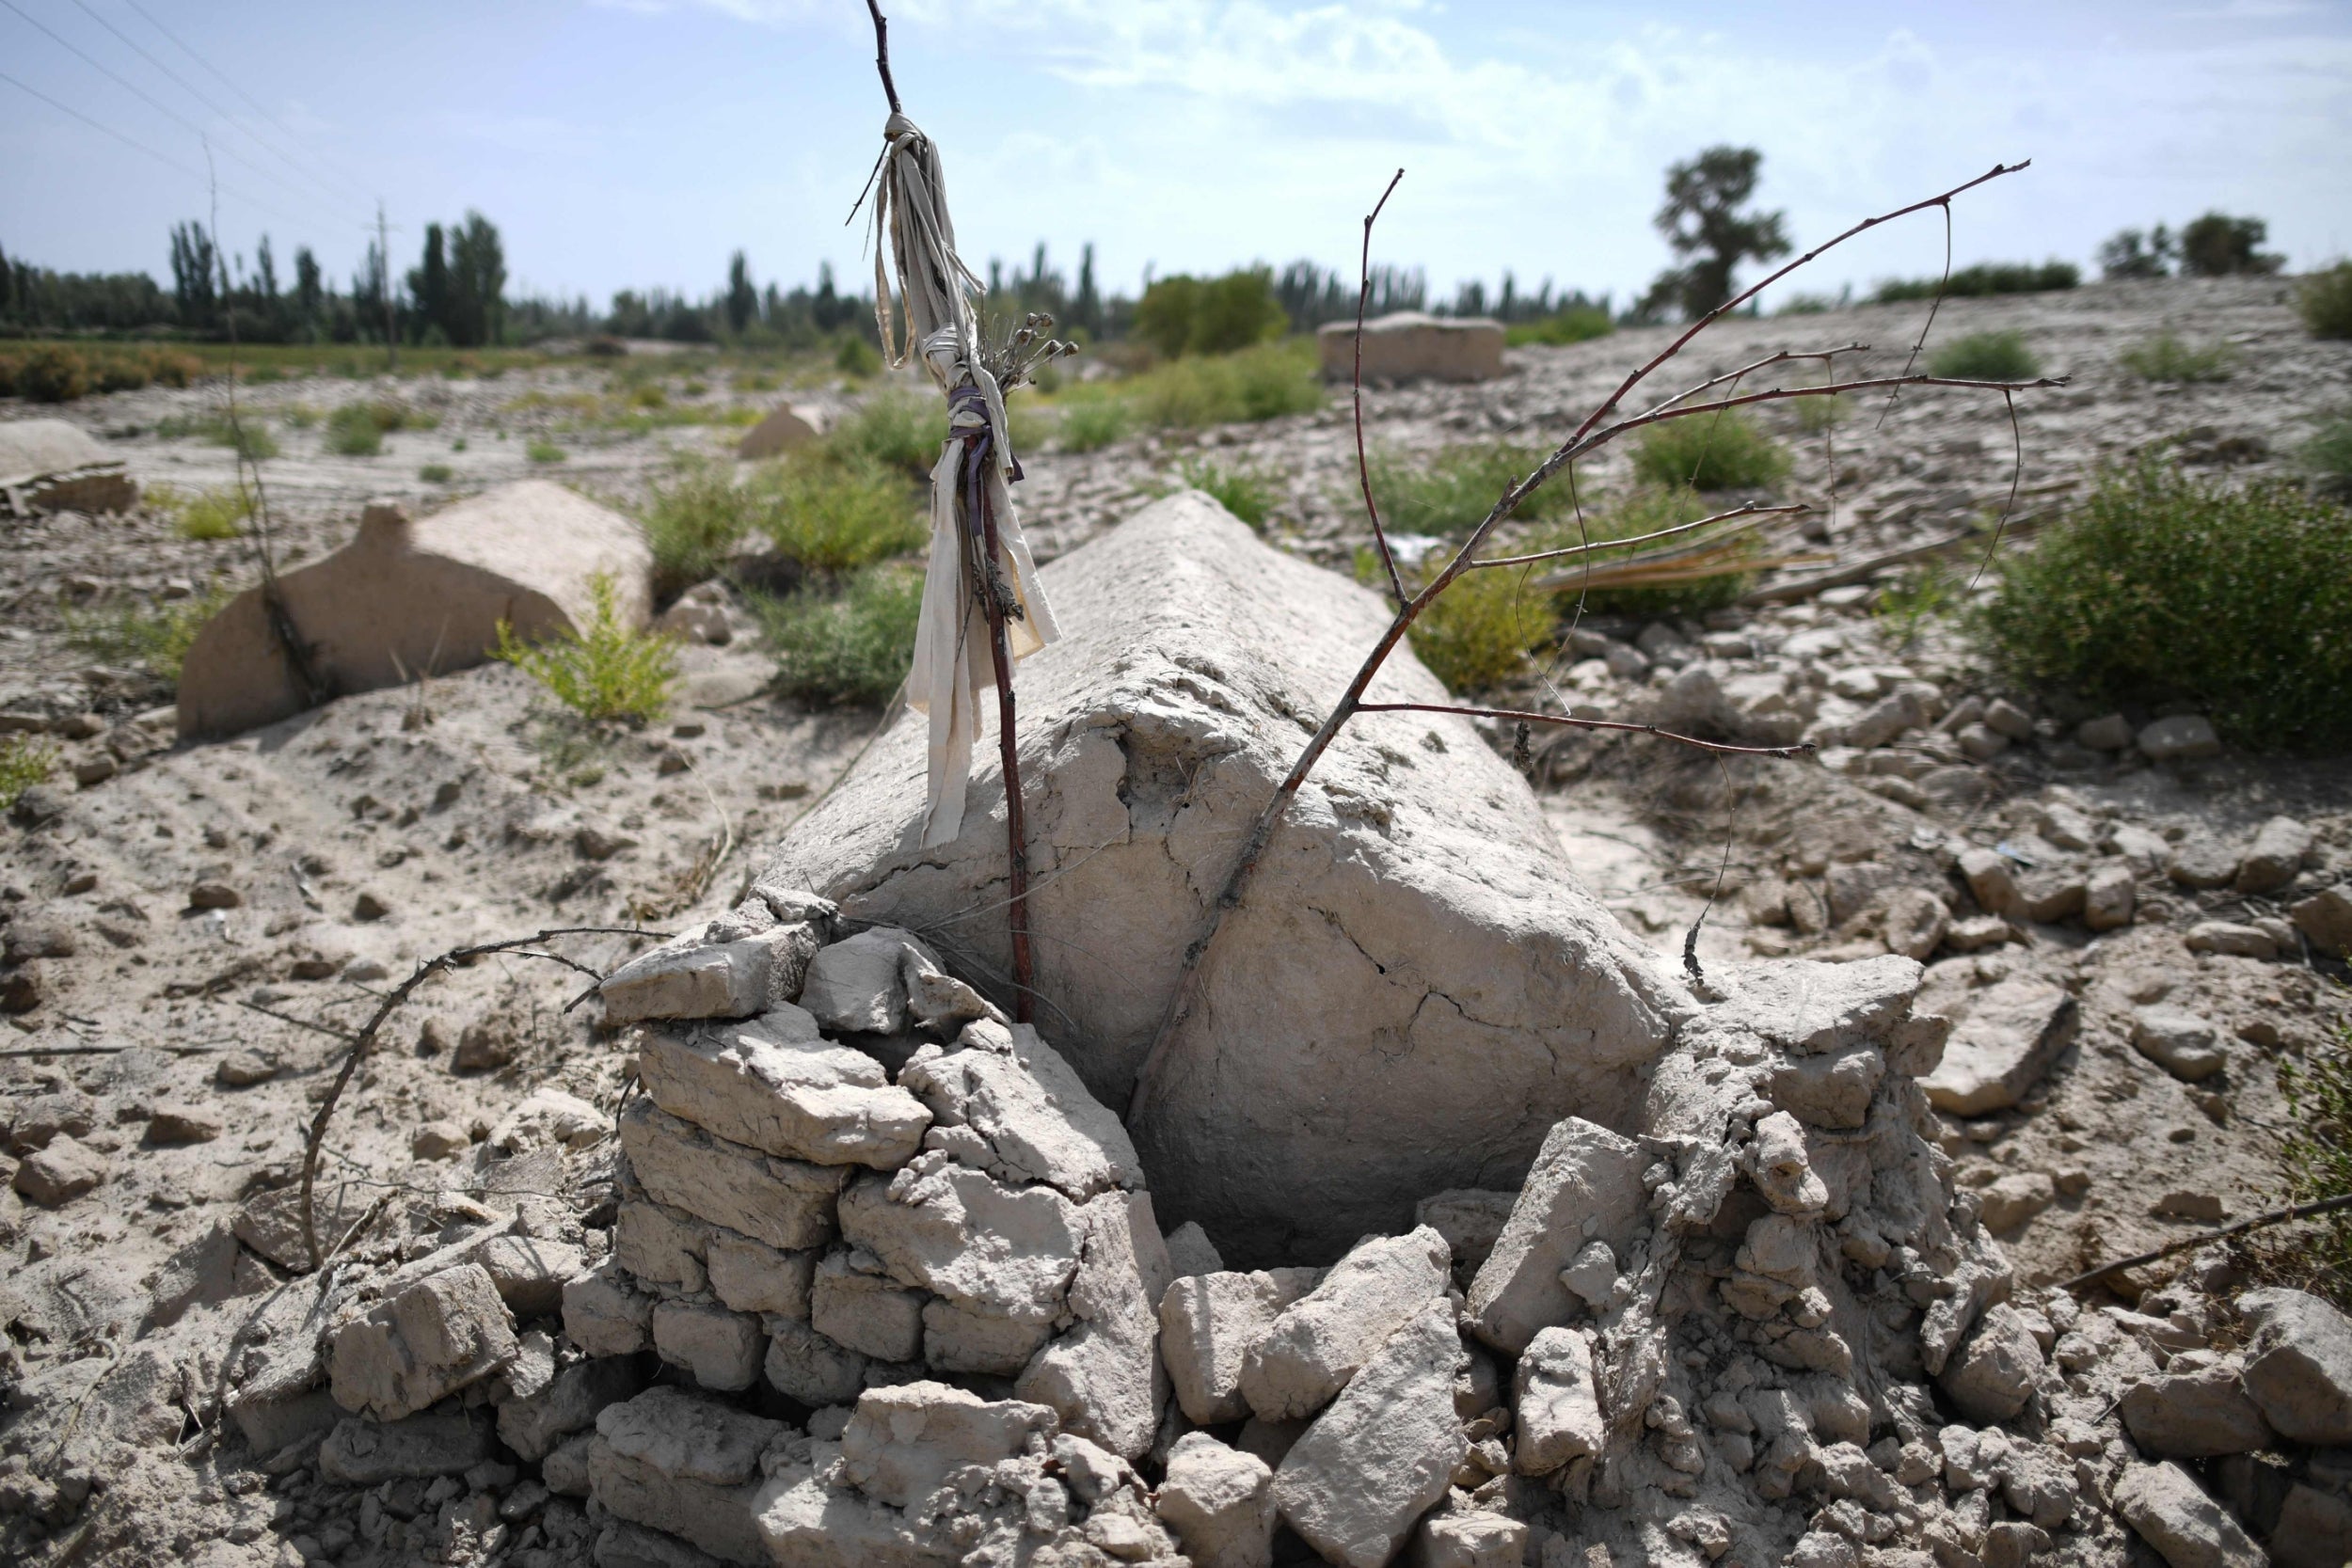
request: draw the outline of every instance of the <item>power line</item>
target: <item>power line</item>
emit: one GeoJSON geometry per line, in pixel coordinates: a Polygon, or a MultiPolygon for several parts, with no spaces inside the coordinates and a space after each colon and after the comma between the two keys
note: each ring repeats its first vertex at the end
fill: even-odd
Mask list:
{"type": "MultiPolygon", "coordinates": [[[[17,5],[14,0],[0,0],[0,4],[35,27],[95,70],[200,138],[206,135],[202,129],[95,59],[17,5]]],[[[248,169],[307,200],[313,198],[308,193],[296,190],[280,177],[253,164],[240,155],[229,153],[248,169]]]]}
{"type": "MultiPolygon", "coordinates": [[[[315,150],[307,148],[305,142],[241,86],[149,12],[135,0],[123,0],[128,8],[225,86],[293,144],[315,154],[315,150]]],[[[347,167],[336,166],[329,170],[356,188],[366,182],[353,176],[347,167]]]]}
{"type": "Polygon", "coordinates": [[[240,130],[247,138],[335,200],[342,200],[342,193],[300,166],[276,145],[260,136],[115,25],[87,4],[87,0],[73,0],[74,5],[125,45],[197,100],[222,121],[240,130]]]}
{"type": "MultiPolygon", "coordinates": [[[[16,87],[64,114],[183,174],[198,180],[207,179],[204,173],[135,139],[122,132],[97,120],[4,72],[0,72],[0,81],[16,87]]],[[[307,222],[230,187],[222,187],[240,200],[288,222],[300,226],[307,222]]]]}

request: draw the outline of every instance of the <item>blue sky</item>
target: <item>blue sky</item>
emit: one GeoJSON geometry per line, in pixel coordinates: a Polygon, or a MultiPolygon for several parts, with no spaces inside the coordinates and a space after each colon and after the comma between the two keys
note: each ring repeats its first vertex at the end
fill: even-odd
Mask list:
{"type": "MultiPolygon", "coordinates": [[[[1023,261],[1040,238],[1063,266],[1091,239],[1105,285],[1133,292],[1142,275],[1310,256],[1352,269],[1361,214],[1397,166],[1408,173],[1375,238],[1375,259],[1424,267],[1438,293],[1472,276],[1631,293],[1667,261],[1650,223],[1665,164],[1718,140],[1764,150],[1763,202],[1785,209],[1800,244],[2010,159],[2036,166],[1966,199],[1956,213],[1956,260],[2088,258],[2113,230],[2218,209],[2261,215],[2297,269],[2352,252],[2352,3],[2302,0],[1925,5],[1859,1],[1654,6],[1359,0],[898,0],[891,12],[895,72],[909,112],[941,142],[966,259],[1023,261]]],[[[871,276],[845,215],[873,159],[883,112],[861,0],[631,0],[296,5],[287,0],[0,0],[0,72],[193,170],[203,166],[199,129],[218,150],[225,240],[243,253],[267,230],[286,273],[294,244],[311,244],[333,277],[350,276],[379,196],[391,214],[395,261],[411,264],[423,222],[480,208],[501,226],[518,285],[597,299],[625,285],[710,290],[739,245],[760,279],[871,276]],[[172,111],[163,114],[41,33],[32,17],[172,111]]],[[[0,81],[0,247],[54,267],[167,273],[167,228],[205,212],[203,183],[0,81]]],[[[1806,288],[1934,270],[1944,239],[1931,215],[1842,252],[1806,288]]]]}

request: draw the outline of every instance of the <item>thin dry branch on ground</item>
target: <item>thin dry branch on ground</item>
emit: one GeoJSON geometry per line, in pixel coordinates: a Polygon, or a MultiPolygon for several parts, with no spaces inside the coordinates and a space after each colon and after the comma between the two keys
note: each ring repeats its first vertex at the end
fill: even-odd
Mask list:
{"type": "Polygon", "coordinates": [[[582,927],[544,929],[528,936],[456,947],[423,961],[403,981],[382,996],[367,1022],[348,1037],[348,1049],[306,1135],[299,1191],[299,1219],[310,1267],[315,1271],[325,1260],[315,1229],[313,1192],[318,1165],[328,1126],[346,1086],[373,1046],[384,1024],[429,977],[489,955],[506,953],[551,961],[600,979],[599,972],[558,954],[536,950],[554,938],[580,935],[618,935],[664,941],[668,934],[630,927],[582,927]]]}
{"type": "MultiPolygon", "coordinates": [[[[1908,362],[1902,374],[1708,397],[1704,395],[1777,363],[1818,361],[1825,365],[1860,346],[1777,353],[1739,370],[1709,376],[1630,416],[1612,419],[1643,383],[1673,360],[1709,325],[1831,249],[1882,223],[1933,208],[1948,216],[1951,199],[1979,185],[2029,166],[2029,162],[1999,166],[1938,195],[1864,220],[1787,263],[1685,326],[1667,345],[1632,372],[1533,471],[1507,488],[1442,569],[1407,598],[1389,539],[1374,518],[1375,550],[1398,597],[1393,618],[1254,822],[1183,961],[1157,1031],[1139,1069],[1127,1114],[1132,1124],[1149,1112],[1170,1041],[1192,1005],[1199,973],[1227,914],[1241,902],[1262,857],[1295,795],[1342,728],[1359,712],[1380,709],[1363,701],[1367,688],[1424,610],[1464,573],[1481,567],[1480,552],[1498,527],[1555,474],[1628,434],[1676,420],[1724,414],[1749,405],[1870,390],[1927,386],[2000,392],[2014,423],[2016,391],[2064,385],[2064,377],[2017,382],[1982,381],[1913,373],[1908,362]]],[[[1638,729],[1721,756],[1756,752],[1646,726],[1558,715],[1528,714],[1514,721],[1591,729],[1638,729]]],[[[1361,275],[1368,288],[1370,229],[1402,175],[1399,171],[1366,219],[1361,275]]],[[[1410,705],[1418,711],[1448,712],[1473,718],[1500,715],[1467,705],[1410,705]]],[[[1581,545],[1544,555],[1543,560],[1591,554],[1589,538],[1581,545]]],[[[1360,439],[1358,462],[1369,507],[1370,488],[1360,439]]],[[[1356,393],[1360,422],[1360,320],[1356,393]]],[[[1777,754],[1793,755],[1811,747],[1778,748],[1777,754]]]]}

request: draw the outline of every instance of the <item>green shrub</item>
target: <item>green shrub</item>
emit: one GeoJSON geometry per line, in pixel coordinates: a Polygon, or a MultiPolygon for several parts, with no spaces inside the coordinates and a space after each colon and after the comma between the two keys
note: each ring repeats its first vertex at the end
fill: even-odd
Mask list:
{"type": "Polygon", "coordinates": [[[1961,583],[1948,567],[1933,561],[1907,571],[1881,589],[1873,607],[1875,614],[1886,628],[1887,640],[1896,649],[1906,648],[1915,641],[1929,621],[1951,615],[1961,604],[1961,583]]]}
{"type": "Polygon", "coordinates": [[[937,398],[922,398],[896,391],[883,391],[870,398],[825,436],[824,450],[854,463],[860,460],[898,470],[914,481],[924,482],[938,460],[946,433],[945,404],[937,398]]]}
{"type": "Polygon", "coordinates": [[[155,433],[162,438],[195,438],[235,449],[245,460],[255,463],[278,456],[281,448],[259,420],[241,414],[233,422],[224,412],[191,416],[169,416],[159,421],[155,433]]]}
{"type": "Polygon", "coordinates": [[[1808,436],[1818,436],[1842,422],[1851,411],[1851,400],[1846,393],[1793,400],[1794,418],[1802,433],[1808,436]]]}
{"type": "Polygon", "coordinates": [[[2239,488],[2189,477],[2153,459],[2103,473],[2078,511],[2043,533],[2030,552],[2009,559],[1983,623],[2001,673],[2017,682],[2072,692],[2110,706],[2193,703],[2209,716],[2224,737],[2248,750],[2331,751],[2352,741],[2352,514],[2282,481],[2239,488]]]}
{"type": "Polygon", "coordinates": [[[1274,478],[1261,470],[1247,467],[1229,467],[1197,457],[1180,465],[1178,472],[1186,484],[1205,492],[1257,532],[1263,533],[1273,508],[1280,497],[1274,478]]]}
{"type": "Polygon", "coordinates": [[[326,445],[330,451],[343,456],[363,457],[378,455],[382,451],[384,431],[366,404],[355,404],[337,407],[326,421],[326,445]]]}
{"type": "MultiPolygon", "coordinates": [[[[1394,532],[1460,538],[1486,518],[1506,490],[1532,471],[1545,455],[1535,450],[1495,442],[1450,446],[1418,461],[1390,450],[1374,452],[1369,463],[1373,493],[1380,508],[1384,527],[1394,532]]],[[[1531,495],[1513,515],[1525,520],[1548,516],[1567,504],[1565,482],[1556,481],[1531,495]]]]}
{"type": "Polygon", "coordinates": [[[1303,339],[1292,342],[1263,343],[1229,355],[1174,360],[1134,378],[1124,389],[1141,421],[1151,427],[1191,429],[1230,422],[1259,421],[1316,409],[1325,403],[1313,342],[1303,339]]]}
{"type": "Polygon", "coordinates": [[[453,479],[453,470],[449,465],[437,462],[421,465],[419,470],[419,477],[423,483],[439,485],[447,485],[453,479]]]}
{"type": "Polygon", "coordinates": [[[283,410],[280,417],[291,429],[307,430],[316,426],[324,417],[317,408],[308,404],[295,404],[283,410]]]}
{"type": "Polygon", "coordinates": [[[877,349],[861,336],[850,335],[843,338],[834,355],[834,367],[843,373],[860,379],[870,377],[880,372],[882,367],[882,357],[877,349]]]}
{"type": "Polygon", "coordinates": [[[1977,297],[2068,290],[2080,284],[2080,269],[2071,262],[2053,261],[2038,265],[2027,263],[1980,263],[1952,271],[1948,277],[1882,281],[1873,292],[1873,303],[1887,303],[1942,297],[1977,297]]]}
{"type": "Polygon", "coordinates": [[[1184,355],[1224,355],[1281,335],[1288,319],[1272,288],[1269,269],[1241,269],[1209,280],[1180,275],[1152,281],[1136,306],[1135,333],[1166,359],[1174,359],[1184,355]]]}
{"type": "Polygon", "coordinates": [[[531,439],[526,446],[526,457],[531,463],[545,465],[567,461],[568,453],[564,449],[550,440],[542,437],[531,439]]]}
{"type": "Polygon", "coordinates": [[[1506,343],[1513,347],[1534,344],[1563,346],[1590,341],[1610,335],[1614,329],[1614,323],[1608,310],[1596,307],[1571,308],[1550,317],[1514,324],[1506,327],[1506,343]]]}
{"type": "MultiPolygon", "coordinates": [[[[2332,1040],[2312,1050],[2303,1063],[2281,1058],[2277,1074],[2288,1111],[2279,1154],[2285,1204],[2302,1204],[2352,1195],[2352,1027],[2340,1027],[2332,1040]]],[[[2271,1272],[2285,1274],[2290,1282],[2330,1295],[2342,1305],[2352,1305],[2352,1212],[2337,1211],[2281,1233],[2271,1248],[2271,1272]]]]}
{"type": "MultiPolygon", "coordinates": [[[[1643,616],[1698,615],[1731,604],[1753,584],[1754,575],[1740,564],[1756,553],[1751,537],[1740,536],[1678,570],[1702,572],[1679,580],[1645,586],[1589,586],[1577,572],[1582,557],[1537,570],[1577,575],[1559,591],[1563,603],[1581,603],[1587,612],[1643,616]]],[[[1588,505],[1581,527],[1573,516],[1560,518],[1514,547],[1512,553],[1530,553],[1654,534],[1727,509],[1687,486],[1645,484],[1588,505]]],[[[1695,534],[1621,551],[1596,551],[1590,558],[1596,571],[1634,552],[1705,544],[1702,534],[1695,534]]]]}
{"type": "Polygon", "coordinates": [[[2297,287],[2297,307],[2311,335],[2323,339],[2352,339],[2352,261],[2346,261],[2303,277],[2297,287]]]}
{"type": "MultiPolygon", "coordinates": [[[[1451,691],[1460,694],[1487,690],[1518,674],[1524,668],[1526,649],[1549,639],[1556,623],[1549,596],[1523,590],[1520,573],[1505,570],[1470,571],[1458,578],[1419,615],[1407,635],[1415,655],[1451,691]]],[[[1377,570],[1367,550],[1357,562],[1359,578],[1377,580],[1377,570]]],[[[1408,577],[1408,588],[1420,586],[1408,577]]]]}
{"type": "Polygon", "coordinates": [[[0,812],[10,810],[28,788],[45,782],[53,771],[57,756],[56,749],[47,741],[33,736],[20,734],[0,741],[0,812]]]}
{"type": "Polygon", "coordinates": [[[664,713],[679,673],[675,644],[669,637],[627,626],[619,615],[615,585],[610,574],[596,573],[588,580],[593,605],[587,627],[528,644],[517,639],[510,623],[501,622],[495,657],[514,665],[536,680],[564,706],[589,721],[650,721],[664,713]]]}
{"type": "Polygon", "coordinates": [[[641,516],[641,527],[654,559],[654,592],[658,602],[667,602],[684,590],[717,575],[758,521],[771,496],[755,485],[736,484],[730,465],[710,460],[682,463],[673,478],[653,483],[650,500],[641,516]]]}
{"type": "Polygon", "coordinates": [[[841,575],[918,547],[928,538],[928,524],[917,495],[898,471],[853,449],[847,454],[833,451],[803,454],[762,481],[763,501],[755,515],[755,524],[769,537],[776,553],[808,572],[841,575]]]}
{"type": "Polygon", "coordinates": [[[135,602],[86,611],[68,610],[63,617],[70,641],[104,662],[141,664],[175,689],[185,656],[202,626],[229,602],[233,590],[216,581],[188,599],[146,608],[135,602]]]}
{"type": "Polygon", "coordinates": [[[1929,359],[1930,373],[1941,377],[1990,381],[2021,381],[2034,378],[2041,373],[2041,363],[2016,330],[1970,334],[1953,340],[1937,348],[1929,359]]]}
{"type": "Polygon", "coordinates": [[[1786,451],[1738,410],[1690,416],[1647,427],[1641,433],[1631,465],[1636,478],[1652,485],[1710,491],[1773,488],[1787,476],[1791,463],[1786,451]]]}
{"type": "Polygon", "coordinates": [[[89,391],[91,380],[89,363],[75,350],[46,344],[33,349],[14,361],[13,390],[19,396],[32,402],[63,403],[78,400],[89,391]]]}
{"type": "Polygon", "coordinates": [[[2147,381],[2165,383],[2198,383],[2226,380],[2232,372],[2233,356],[2227,342],[2217,341],[2198,347],[2167,329],[2152,339],[2130,347],[2119,358],[2128,372],[2147,381]]]}
{"type": "Polygon", "coordinates": [[[177,505],[176,529],[182,537],[193,541],[217,541],[237,537],[255,510],[252,496],[239,487],[230,486],[212,489],[191,497],[177,505]]]}
{"type": "Polygon", "coordinates": [[[2316,489],[2340,499],[2352,499],[2352,405],[2319,417],[2313,435],[2301,448],[2298,455],[2303,466],[2312,474],[2316,489]]]}
{"type": "Polygon", "coordinates": [[[1127,401],[1111,393],[1080,397],[1074,395],[1060,407],[1055,443],[1065,452],[1087,452],[1105,448],[1129,435],[1135,418],[1127,401]]]}
{"type": "Polygon", "coordinates": [[[819,705],[878,706],[888,701],[909,673],[920,610],[925,574],[910,566],[875,565],[854,575],[838,595],[812,584],[787,597],[755,595],[751,605],[778,660],[777,689],[787,695],[819,705]]]}

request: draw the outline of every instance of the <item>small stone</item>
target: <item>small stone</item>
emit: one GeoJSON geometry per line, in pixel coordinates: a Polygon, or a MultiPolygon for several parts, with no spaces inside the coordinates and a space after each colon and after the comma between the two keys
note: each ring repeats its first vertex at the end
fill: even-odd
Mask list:
{"type": "Polygon", "coordinates": [[[1402,1238],[1370,1238],[1347,1253],[1313,1291],[1283,1309],[1244,1359],[1240,1387],[1255,1414],[1271,1421],[1309,1417],[1333,1398],[1398,1327],[1417,1316],[1425,1302],[1442,1296],[1450,1285],[1450,1250],[1436,1230],[1422,1227],[1402,1238]]]}
{"type": "Polygon", "coordinates": [[[2006,915],[2013,911],[2018,902],[2015,873],[2009,860],[1994,850],[1972,846],[1961,851],[1957,860],[1957,867],[1981,910],[1992,915],[2006,915]]]}
{"type": "Polygon", "coordinates": [[[2159,1218],[2179,1218],[2205,1222],[2217,1221],[2226,1215],[2226,1204],[2217,1194],[2196,1190],[2177,1190],[2169,1193],[2151,1206],[2151,1214],[2159,1218]]]}
{"type": "Polygon", "coordinates": [[[848,1254],[835,1252],[822,1259],[815,1271],[810,1296],[810,1325],[836,1343],[880,1362],[905,1363],[921,1359],[924,1327],[924,1294],[905,1288],[885,1276],[860,1273],[849,1267],[848,1254]]]}
{"type": "Polygon", "coordinates": [[[1539,1332],[1520,1358],[1514,1375],[1513,1402],[1518,1434],[1515,1465],[1524,1475],[1544,1475],[1578,1458],[1599,1453],[1607,1431],[1595,1381],[1590,1337],[1581,1330],[1555,1327],[1539,1332]]]}
{"type": "Polygon", "coordinates": [[[484,1020],[469,1023],[462,1030],[451,1062],[451,1069],[460,1075],[493,1071],[509,1065],[515,1060],[519,1043],[514,1032],[501,1021],[484,1020]]]}
{"type": "MultiPolygon", "coordinates": [[[[1223,1272],[1224,1265],[1216,1248],[1199,1222],[1188,1220],[1167,1234],[1166,1240],[1173,1279],[1223,1272]]],[[[1418,1223],[1428,1223],[1424,1218],[1418,1223]]]]}
{"type": "Polygon", "coordinates": [[[373,1486],[388,1481],[457,1475],[490,1457],[489,1424],[478,1412],[435,1412],[383,1422],[353,1418],[339,1422],[319,1448],[317,1464],[322,1478],[342,1486],[373,1486]]]}
{"type": "Polygon", "coordinates": [[[563,1314],[565,1336],[587,1354],[599,1357],[630,1355],[648,1347],[654,1297],[637,1289],[614,1264],[608,1262],[565,1283],[563,1291],[563,1314]]]}
{"type": "Polygon", "coordinates": [[[2337,957],[2352,951],[2352,884],[2344,884],[2320,892],[2293,905],[2288,912],[2296,928],[2321,952],[2337,957]]]}
{"type": "Polygon", "coordinates": [[[663,1301],[653,1309],[651,1323],[653,1343],[663,1360],[687,1370],[698,1385],[715,1391],[733,1392],[748,1388],[759,1378],[765,1344],[759,1320],[718,1307],[679,1301],[663,1301]]]}
{"type": "Polygon", "coordinates": [[[2235,878],[2241,862],[2237,850],[2210,834],[2193,833],[2175,847],[2167,861],[2167,871],[2173,880],[2192,889],[2208,890],[2228,886],[2235,878]]]}
{"type": "Polygon", "coordinates": [[[2081,723],[2075,729],[2074,737],[2076,743],[2088,749],[2102,752],[2119,752],[2131,745],[2134,737],[2129,721],[2121,713],[2111,713],[2081,723]]]}
{"type": "Polygon", "coordinates": [[[2233,1519],[2176,1463],[2128,1467],[2112,1490],[2112,1503],[2118,1514],[2173,1568],[2267,1568],[2268,1557],[2249,1538],[2233,1519]]]}
{"type": "Polygon", "coordinates": [[[1969,1338],[1948,1359],[1938,1381],[1964,1416],[1982,1424],[2008,1420],[2023,1411],[2044,1365],[2043,1353],[2022,1314],[2005,1303],[1987,1308],[1969,1338]]]}
{"type": "Polygon", "coordinates": [[[1227,1447],[1204,1432],[1192,1432],[1179,1438],[1168,1453],[1165,1479],[1155,1496],[1154,1512],[1168,1524],[1197,1568],[1270,1568],[1277,1513],[1271,1491],[1272,1471],[1260,1458],[1227,1447]]]}
{"type": "Polygon", "coordinates": [[[1981,1218],[1986,1227],[1997,1234],[2008,1232],[2026,1223],[2057,1200],[2057,1186],[2051,1176],[2037,1172],[2020,1172],[2000,1178],[1980,1192],[1981,1218]]]}
{"type": "Polygon", "coordinates": [[[2159,763],[2197,760],[2217,755],[2222,748],[2212,723],[2202,716],[2185,715],[2161,719],[2142,728],[2136,736],[2139,751],[2153,761],[2159,763]]]}
{"type": "Polygon", "coordinates": [[[98,1187],[105,1179],[109,1167],[103,1154],[62,1132],[50,1139],[46,1146],[27,1155],[18,1166],[12,1182],[15,1192],[43,1208],[56,1208],[98,1187]]]}
{"type": "Polygon", "coordinates": [[[2244,1386],[2276,1430],[2297,1442],[2326,1445],[2352,1445],[2352,1321],[2321,1298],[2291,1288],[2269,1288],[2248,1292],[2237,1300],[2239,1314],[2254,1330],[2245,1348],[2244,1386]]]}
{"type": "Polygon", "coordinates": [[[2175,1006],[2151,1006],[2136,1010],[2131,1041],[2139,1052],[2183,1082],[2200,1082],[2224,1069],[2228,1061],[2217,1026],[2202,1017],[2175,1006]]]}
{"type": "Polygon", "coordinates": [[[2006,752],[2012,743],[2010,737],[1982,723],[1964,725],[1954,737],[1961,751],[1973,761],[1987,762],[2006,752]]]}
{"type": "Polygon", "coordinates": [[[217,1065],[215,1074],[215,1081],[224,1087],[239,1088],[251,1086],[275,1079],[278,1070],[277,1063],[256,1052],[237,1051],[224,1056],[217,1065]]]}
{"type": "Polygon", "coordinates": [[[2261,1411],[2240,1384],[2240,1367],[2234,1356],[2191,1366],[2192,1354],[2175,1357],[2164,1372],[2141,1377],[2125,1390],[2120,1410],[2134,1442],[2145,1454],[2162,1458],[2209,1458],[2261,1449],[2275,1443],[2276,1437],[2261,1411]]]}
{"type": "Polygon", "coordinates": [[[1941,943],[1949,926],[1949,911],[1941,898],[1924,889],[1905,888],[1891,894],[1884,904],[1883,937],[1889,951],[1925,961],[1941,943]]]}
{"type": "Polygon", "coordinates": [[[2278,945],[2273,933],[2255,926],[2223,921],[2204,921],[2192,926],[2184,938],[2185,943],[2191,952],[2269,959],[2277,957],[2278,945]]]}
{"type": "Polygon", "coordinates": [[[1958,954],[1973,953],[2007,942],[2013,933],[2007,921],[1995,914],[1984,914],[1953,921],[1945,933],[1944,945],[1958,954]]]}
{"type": "Polygon", "coordinates": [[[2124,927],[2132,923],[2137,898],[2137,879],[2129,864],[2111,863],[2093,869],[2085,879],[2084,923],[2091,931],[2100,932],[2124,927]]]}
{"type": "Polygon", "coordinates": [[[149,1122],[146,1138],[151,1145],[173,1146],[211,1142],[221,1134],[223,1124],[217,1114],[204,1108],[183,1104],[167,1104],[156,1108],[149,1122]]]}
{"type": "Polygon", "coordinates": [[[1995,698],[1987,705],[1982,721],[1987,727],[2013,741],[2031,739],[2034,732],[2034,722],[2030,712],[2006,698],[1995,698]]]}
{"type": "Polygon", "coordinates": [[[2266,894],[2283,888],[2294,880],[2313,848],[2314,837],[2312,828],[2294,818],[2281,816],[2269,818],[2261,826],[2240,864],[2234,885],[2237,893],[2266,894]]]}
{"type": "Polygon", "coordinates": [[[242,906],[243,897],[238,890],[226,882],[214,879],[198,880],[191,888],[188,898],[188,908],[204,911],[232,909],[242,906]]]}
{"type": "Polygon", "coordinates": [[[451,1393],[490,1375],[515,1357],[519,1349],[509,1314],[486,1271],[469,1262],[427,1276],[335,1332],[329,1361],[333,1397],[343,1408],[387,1421],[416,1414],[451,1393]]]}
{"type": "Polygon", "coordinates": [[[391,912],[390,907],[373,893],[363,891],[355,897],[351,917],[356,921],[365,923],[379,921],[388,917],[391,912]]]}

